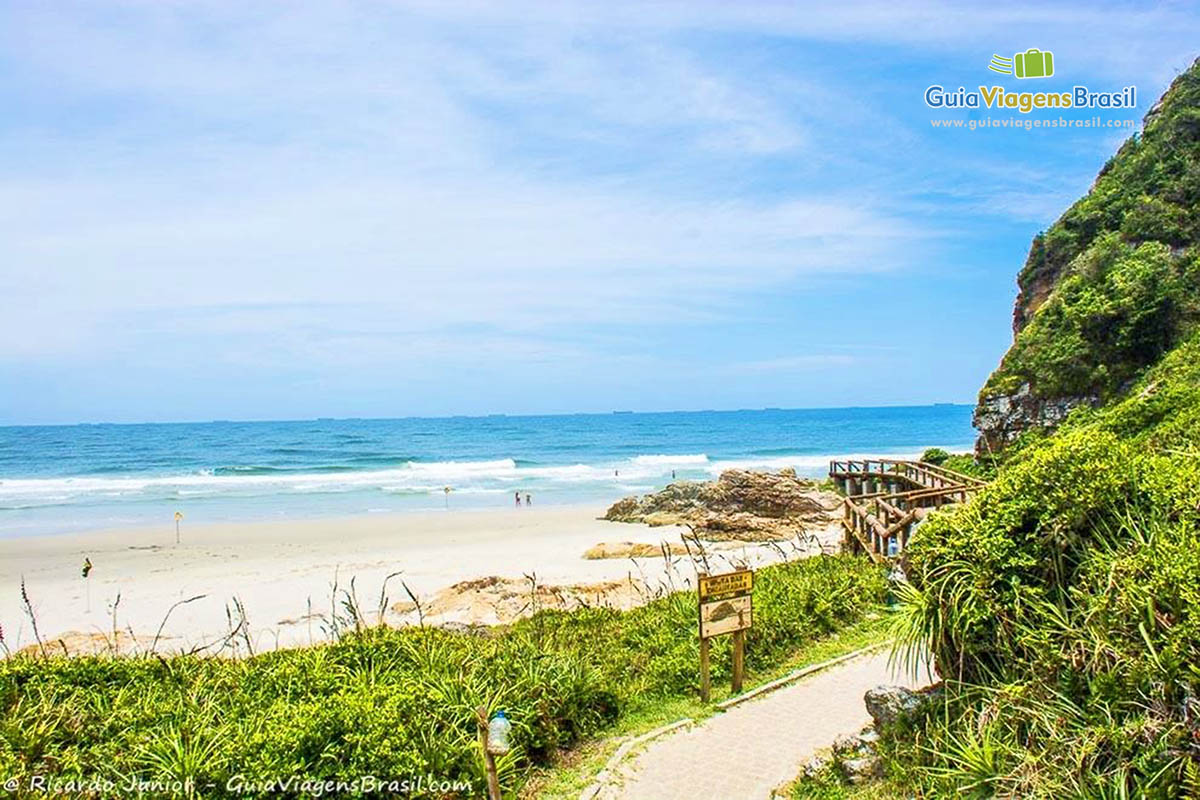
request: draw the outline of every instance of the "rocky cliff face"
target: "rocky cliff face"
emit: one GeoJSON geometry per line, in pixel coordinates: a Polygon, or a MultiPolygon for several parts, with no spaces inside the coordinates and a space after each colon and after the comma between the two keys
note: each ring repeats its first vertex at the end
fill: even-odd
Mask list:
{"type": "Polygon", "coordinates": [[[1071,410],[1080,406],[1094,406],[1100,401],[1096,395],[1049,398],[1039,398],[1032,394],[1030,383],[1023,383],[1017,391],[1011,394],[1003,394],[982,398],[975,409],[973,423],[980,434],[976,444],[977,454],[981,456],[999,452],[1024,432],[1031,429],[1055,427],[1065,419],[1071,410]]]}
{"type": "Polygon", "coordinates": [[[1019,291],[1013,314],[1014,343],[981,391],[973,420],[979,433],[977,454],[997,453],[1029,429],[1057,427],[1075,407],[1102,405],[1121,396],[1136,379],[1200,325],[1200,133],[1200,63],[1198,59],[1144,116],[1142,135],[1129,138],[1101,170],[1088,194],[1075,203],[1049,229],[1035,237],[1018,280],[1019,291]]]}
{"type": "Polygon", "coordinates": [[[1044,238],[1040,234],[1033,240],[1027,261],[1018,278],[1018,294],[1014,306],[1012,324],[1014,338],[1018,336],[1032,318],[1037,309],[1048,299],[1062,269],[1047,264],[1044,255],[1044,238]]]}

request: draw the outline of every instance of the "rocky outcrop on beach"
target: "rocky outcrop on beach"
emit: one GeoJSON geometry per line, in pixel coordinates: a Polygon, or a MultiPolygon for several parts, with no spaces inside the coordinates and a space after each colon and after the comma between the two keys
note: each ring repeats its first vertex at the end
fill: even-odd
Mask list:
{"type": "Polygon", "coordinates": [[[134,635],[126,631],[118,630],[109,633],[76,631],[72,630],[38,643],[34,643],[17,650],[16,654],[30,657],[51,655],[82,656],[106,656],[129,655],[152,652],[159,647],[167,648],[175,637],[162,635],[158,637],[134,635]]]}
{"type": "Polygon", "coordinates": [[[451,628],[470,628],[503,624],[547,609],[570,610],[587,607],[607,607],[627,609],[644,602],[643,588],[628,580],[618,580],[560,585],[542,584],[530,577],[514,578],[488,576],[454,584],[441,590],[418,605],[410,600],[393,603],[390,609],[402,623],[415,624],[419,622],[451,628]]]}
{"type": "Polygon", "coordinates": [[[661,542],[657,544],[638,542],[620,541],[622,542],[602,542],[595,545],[584,552],[583,558],[590,560],[626,558],[642,558],[666,556],[680,556],[687,555],[686,546],[681,543],[661,542]]]}
{"type": "Polygon", "coordinates": [[[722,473],[715,482],[675,482],[658,492],[639,498],[627,497],[612,505],[604,515],[605,520],[658,525],[687,525],[698,538],[713,541],[768,541],[792,538],[804,530],[823,528],[831,522],[840,503],[836,495],[821,490],[814,481],[799,478],[792,468],[775,472],[730,469],[722,473]]]}
{"type": "Polygon", "coordinates": [[[745,542],[741,540],[715,541],[711,540],[700,546],[683,541],[677,542],[662,541],[658,543],[634,542],[627,541],[615,542],[601,542],[585,551],[583,557],[589,560],[635,558],[689,557],[698,555],[701,549],[706,553],[716,551],[730,550],[743,547],[745,542]]]}

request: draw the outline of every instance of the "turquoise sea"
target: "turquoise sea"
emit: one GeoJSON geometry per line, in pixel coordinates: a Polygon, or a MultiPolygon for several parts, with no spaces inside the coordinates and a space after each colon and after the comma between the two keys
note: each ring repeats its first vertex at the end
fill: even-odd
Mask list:
{"type": "Polygon", "coordinates": [[[175,511],[182,511],[188,523],[312,517],[436,509],[500,508],[512,505],[514,491],[531,494],[535,505],[610,501],[626,494],[649,492],[677,479],[710,479],[728,467],[793,468],[805,475],[823,476],[830,458],[854,455],[914,455],[930,445],[966,451],[973,441],[970,405],[940,405],[920,407],[720,411],[452,418],[326,419],[302,421],[0,427],[0,537],[157,523],[169,524],[175,511]]]}

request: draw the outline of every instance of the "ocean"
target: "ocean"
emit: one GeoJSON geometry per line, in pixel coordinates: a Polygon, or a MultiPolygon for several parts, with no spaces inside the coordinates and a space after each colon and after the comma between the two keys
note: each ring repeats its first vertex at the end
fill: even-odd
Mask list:
{"type": "Polygon", "coordinates": [[[299,421],[0,427],[0,537],[170,523],[176,510],[184,513],[185,524],[339,516],[412,510],[500,508],[513,505],[513,492],[532,495],[534,505],[612,501],[624,495],[654,491],[675,479],[711,479],[728,467],[794,468],[803,475],[823,476],[830,458],[867,455],[913,456],[930,446],[967,451],[973,442],[970,405],[913,407],[722,411],[384,419],[326,419],[299,421]]]}

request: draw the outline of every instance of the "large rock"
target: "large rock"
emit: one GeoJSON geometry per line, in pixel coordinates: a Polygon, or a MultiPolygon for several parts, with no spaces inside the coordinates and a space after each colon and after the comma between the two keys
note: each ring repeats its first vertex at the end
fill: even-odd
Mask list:
{"type": "Polygon", "coordinates": [[[835,739],[831,752],[834,762],[848,781],[853,784],[866,783],[883,776],[883,766],[877,750],[879,735],[869,726],[858,734],[850,735],[842,735],[835,739]]]}
{"type": "Polygon", "coordinates": [[[627,580],[613,580],[594,583],[559,584],[542,584],[528,578],[520,579],[496,576],[489,576],[460,582],[440,590],[431,597],[422,599],[420,607],[409,600],[393,603],[390,608],[392,615],[388,621],[406,624],[430,624],[446,628],[464,630],[507,623],[545,609],[573,610],[586,607],[607,607],[626,609],[645,602],[641,588],[627,580]]]}
{"type": "Polygon", "coordinates": [[[867,691],[864,696],[865,705],[875,724],[877,730],[888,726],[900,720],[910,717],[921,707],[924,701],[924,695],[901,686],[891,686],[881,685],[867,691]]]}
{"type": "Polygon", "coordinates": [[[601,542],[585,551],[583,558],[590,560],[659,557],[664,555],[675,556],[687,555],[686,546],[680,543],[665,542],[658,544],[631,542],[601,542]]]}
{"type": "Polygon", "coordinates": [[[641,498],[629,497],[622,499],[609,508],[604,518],[611,521],[641,522],[653,525],[684,524],[691,526],[699,537],[710,540],[733,539],[745,541],[758,541],[789,538],[804,529],[806,523],[826,524],[833,519],[831,512],[838,507],[838,497],[820,490],[814,481],[799,478],[793,469],[769,472],[732,469],[722,473],[715,482],[675,482],[660,491],[641,498]]]}
{"type": "Polygon", "coordinates": [[[876,755],[870,755],[842,760],[840,766],[846,778],[851,784],[858,785],[868,783],[881,778],[883,774],[883,766],[881,758],[876,755]]]}

